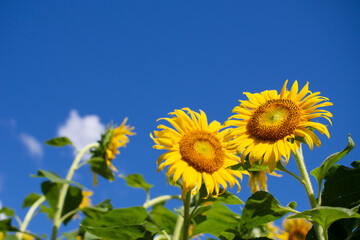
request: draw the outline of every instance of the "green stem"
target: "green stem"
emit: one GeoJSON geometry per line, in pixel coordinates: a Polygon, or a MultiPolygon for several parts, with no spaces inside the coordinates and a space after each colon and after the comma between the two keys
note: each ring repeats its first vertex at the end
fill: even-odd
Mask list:
{"type": "MultiPolygon", "coordinates": [[[[302,148],[300,144],[300,148],[296,150],[296,154],[294,154],[294,156],[298,166],[303,182],[311,207],[311,208],[315,208],[318,206],[316,200],[311,182],[306,168],[302,151],[302,148]]],[[[314,222],[314,226],[317,237],[320,240],[326,239],[327,240],[327,232],[323,231],[323,230],[320,225],[314,222]]]]}
{"type": "Polygon", "coordinates": [[[60,218],[60,224],[62,222],[70,216],[74,214],[75,214],[80,211],[80,208],[77,208],[67,213],[60,218]]]}
{"type": "Polygon", "coordinates": [[[177,195],[163,195],[165,196],[160,196],[153,199],[145,202],[143,205],[144,208],[148,208],[159,203],[161,203],[167,201],[171,199],[181,199],[181,197],[177,195]]]}
{"type": "Polygon", "coordinates": [[[281,163],[280,166],[277,166],[279,170],[288,174],[292,176],[296,179],[303,185],[304,185],[304,183],[303,179],[298,176],[285,168],[281,163]]]}
{"type": "MultiPolygon", "coordinates": [[[[25,232],[27,227],[33,216],[36,209],[46,200],[45,196],[41,196],[38,200],[34,202],[32,206],[30,208],[25,216],[24,220],[20,227],[20,231],[23,232],[25,232]]],[[[23,233],[20,233],[18,238],[21,239],[22,239],[23,235],[23,233]]]]}
{"type": "MultiPolygon", "coordinates": [[[[54,240],[56,239],[59,227],[61,223],[61,215],[66,196],[69,187],[69,183],[64,183],[60,191],[58,202],[54,216],[54,221],[53,226],[52,235],[51,239],[54,240]]],[[[66,180],[71,181],[75,171],[78,169],[78,166],[84,154],[92,148],[99,147],[98,143],[91,143],[83,148],[78,154],[75,158],[69,170],[67,175],[66,180]]]]}
{"type": "Polygon", "coordinates": [[[179,213],[178,216],[174,232],[173,236],[173,240],[180,240],[181,230],[183,225],[184,219],[179,213]]]}
{"type": "Polygon", "coordinates": [[[183,233],[183,240],[188,240],[189,238],[189,234],[190,218],[190,208],[191,192],[189,191],[186,195],[184,202],[184,216],[183,233]]]}

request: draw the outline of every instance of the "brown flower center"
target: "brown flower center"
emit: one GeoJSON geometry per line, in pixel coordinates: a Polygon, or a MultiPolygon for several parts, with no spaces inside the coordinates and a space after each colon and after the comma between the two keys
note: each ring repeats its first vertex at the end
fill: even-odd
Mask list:
{"type": "Polygon", "coordinates": [[[211,133],[204,131],[198,130],[187,132],[183,137],[180,142],[180,152],[184,161],[185,161],[199,172],[203,172],[212,173],[218,170],[223,166],[225,154],[219,141],[215,135],[211,133]]]}
{"type": "Polygon", "coordinates": [[[247,126],[248,131],[255,137],[260,140],[267,141],[276,141],[282,139],[287,136],[294,133],[295,130],[300,121],[300,110],[296,104],[292,101],[287,99],[274,99],[268,101],[264,104],[257,108],[251,117],[247,126]]]}
{"type": "Polygon", "coordinates": [[[308,232],[298,231],[294,231],[290,233],[288,240],[305,240],[307,233],[308,232]]]}

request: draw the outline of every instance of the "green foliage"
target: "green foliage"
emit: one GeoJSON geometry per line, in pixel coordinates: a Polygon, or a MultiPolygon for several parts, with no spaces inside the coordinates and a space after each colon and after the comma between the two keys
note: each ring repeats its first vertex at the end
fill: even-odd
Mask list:
{"type": "Polygon", "coordinates": [[[347,154],[353,149],[355,145],[350,135],[349,133],[348,142],[348,143],[345,149],[340,152],[335,153],[326,158],[324,162],[317,168],[314,169],[309,173],[317,179],[319,188],[319,192],[321,189],[321,185],[324,178],[328,170],[342,158],[347,154]]]}
{"type": "Polygon", "coordinates": [[[7,218],[9,219],[0,220],[0,231],[5,231],[3,232],[10,231],[19,231],[16,227],[12,226],[11,222],[12,220],[11,218],[7,218]]]}
{"type": "Polygon", "coordinates": [[[153,239],[153,238],[150,233],[146,231],[146,226],[143,224],[136,224],[134,225],[124,225],[108,227],[94,227],[84,226],[85,229],[92,234],[97,236],[101,238],[102,239],[112,239],[116,240],[123,239],[133,240],[140,239],[153,239]]]}
{"type": "Polygon", "coordinates": [[[169,234],[173,234],[175,227],[177,219],[177,214],[171,211],[165,207],[161,204],[158,204],[153,206],[149,214],[151,215],[153,223],[149,223],[148,226],[148,230],[153,229],[156,231],[164,230],[169,234]]]}
{"type": "Polygon", "coordinates": [[[251,228],[271,222],[278,219],[291,212],[298,212],[293,209],[296,207],[296,203],[294,202],[289,203],[285,208],[280,204],[276,198],[269,193],[264,191],[258,191],[251,196],[246,202],[242,212],[241,225],[242,228],[252,229],[251,228]]]}
{"type": "Polygon", "coordinates": [[[76,235],[72,233],[63,233],[61,234],[65,236],[67,240],[77,240],[76,237],[76,235]]]}
{"type": "Polygon", "coordinates": [[[54,183],[67,184],[75,184],[82,188],[86,188],[84,186],[79,183],[71,181],[69,181],[65,179],[63,179],[58,175],[50,171],[40,170],[42,169],[38,170],[38,171],[37,175],[30,175],[33,177],[44,177],[48,179],[52,182],[54,183]]]}
{"type": "MultiPolygon", "coordinates": [[[[50,208],[44,206],[40,207],[41,211],[45,213],[52,219],[56,210],[60,193],[61,185],[57,183],[46,181],[41,184],[42,191],[50,207],[50,208]]],[[[63,216],[68,213],[78,208],[82,200],[82,192],[80,188],[73,186],[69,186],[68,192],[67,192],[64,205],[61,216],[63,216]]],[[[75,212],[62,221],[66,225],[71,219],[75,212]]]]}
{"type": "Polygon", "coordinates": [[[114,176],[111,170],[107,164],[106,163],[105,159],[102,157],[94,157],[89,160],[88,161],[88,162],[91,166],[91,171],[111,181],[115,180],[114,176]]]}
{"type": "Polygon", "coordinates": [[[142,237],[149,236],[150,232],[146,230],[146,224],[149,216],[145,208],[141,207],[132,207],[128,208],[124,208],[114,209],[106,212],[102,214],[92,214],[86,217],[82,222],[82,229],[90,233],[99,237],[113,239],[136,239],[142,237]]]}
{"type": "Polygon", "coordinates": [[[329,207],[321,206],[299,213],[295,214],[289,217],[290,218],[305,218],[312,222],[315,222],[319,224],[323,229],[325,232],[329,228],[332,223],[340,219],[353,218],[360,218],[360,214],[357,213],[359,207],[356,207],[352,209],[343,208],[339,207],[329,207]]]}
{"type": "Polygon", "coordinates": [[[92,206],[83,208],[82,211],[84,214],[90,218],[95,219],[99,219],[101,216],[102,215],[112,210],[113,208],[113,207],[110,202],[110,199],[108,199],[94,206],[92,206]]]}
{"type": "MultiPolygon", "coordinates": [[[[346,167],[341,165],[335,165],[329,169],[325,177],[325,181],[322,196],[322,206],[332,206],[337,207],[352,208],[358,206],[360,203],[360,168],[359,163],[360,162],[356,161],[351,164],[353,168],[346,167]]],[[[344,239],[352,235],[355,240],[358,235],[353,235],[354,230],[360,226],[360,219],[342,219],[335,222],[330,226],[329,231],[329,237],[335,238],[344,239]]]]}
{"type": "Polygon", "coordinates": [[[231,231],[232,229],[236,229],[239,225],[241,216],[233,212],[227,207],[221,204],[217,203],[213,203],[211,208],[206,211],[206,214],[202,213],[195,217],[194,221],[196,224],[193,235],[204,233],[208,233],[218,237],[225,231],[231,231]]]}
{"type": "Polygon", "coordinates": [[[358,162],[354,162],[351,164],[357,168],[351,168],[340,165],[336,165],[331,168],[328,172],[325,177],[325,181],[322,196],[322,206],[336,206],[341,207],[352,208],[360,204],[360,167],[356,163],[358,162]]]}
{"type": "Polygon", "coordinates": [[[146,182],[141,174],[129,174],[128,176],[120,175],[118,176],[125,179],[128,186],[137,188],[141,188],[145,190],[147,192],[149,192],[150,188],[154,186],[146,182]]]}
{"type": "Polygon", "coordinates": [[[55,137],[57,138],[53,138],[45,142],[47,144],[51,146],[60,147],[62,147],[68,145],[73,145],[71,141],[71,140],[66,137],[55,137]]]}
{"type": "Polygon", "coordinates": [[[41,195],[40,195],[36,193],[30,193],[25,199],[23,203],[23,206],[22,207],[24,208],[32,206],[40,197],[41,199],[41,195]]]}
{"type": "Polygon", "coordinates": [[[11,217],[9,216],[14,216],[15,214],[14,210],[12,209],[10,209],[6,207],[2,207],[0,210],[0,214],[6,214],[4,215],[11,217]]]}

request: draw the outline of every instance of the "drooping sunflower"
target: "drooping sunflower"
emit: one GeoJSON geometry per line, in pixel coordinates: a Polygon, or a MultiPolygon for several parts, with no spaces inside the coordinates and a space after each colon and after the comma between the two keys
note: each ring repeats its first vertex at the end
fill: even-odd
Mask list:
{"type": "Polygon", "coordinates": [[[250,175],[249,177],[249,181],[248,185],[250,186],[252,194],[253,193],[254,193],[261,190],[266,191],[267,191],[267,178],[266,173],[267,173],[273,176],[281,177],[283,175],[280,175],[274,172],[264,171],[266,170],[261,170],[259,171],[249,171],[250,175]]]}
{"type": "Polygon", "coordinates": [[[331,123],[332,114],[328,111],[319,108],[333,105],[328,98],[319,96],[320,92],[311,93],[308,89],[308,82],[298,93],[298,81],[294,82],[289,92],[286,88],[288,80],[286,80],[279,95],[276,90],[265,91],[253,94],[245,92],[249,100],[244,101],[240,100],[240,105],[233,109],[234,114],[225,122],[225,126],[231,126],[236,127],[231,129],[231,135],[234,139],[233,146],[237,151],[242,153],[241,158],[243,162],[247,155],[251,165],[258,161],[264,165],[269,166],[270,171],[274,170],[278,161],[284,156],[287,164],[290,157],[291,153],[300,147],[300,143],[296,139],[297,136],[303,138],[312,150],[314,142],[318,148],[321,144],[320,140],[312,130],[316,130],[330,138],[327,126],[318,122],[311,121],[316,118],[322,117],[326,119],[331,123]]]}
{"type": "Polygon", "coordinates": [[[285,219],[283,222],[283,228],[285,229],[280,230],[280,233],[275,235],[277,238],[283,240],[305,240],[307,234],[310,230],[312,226],[312,224],[307,220],[303,218],[296,218],[294,219],[285,219]]]}
{"type": "Polygon", "coordinates": [[[173,174],[173,183],[175,184],[181,176],[182,180],[182,199],[190,190],[194,195],[199,191],[203,181],[207,190],[207,195],[219,196],[220,184],[225,191],[227,188],[227,182],[232,187],[237,184],[240,192],[240,185],[236,177],[242,178],[243,171],[235,171],[227,168],[237,164],[240,159],[235,155],[233,150],[228,150],[228,139],[226,137],[228,130],[220,131],[224,128],[219,122],[214,121],[209,124],[205,113],[200,110],[200,114],[187,108],[181,110],[175,110],[169,114],[173,117],[158,119],[168,121],[173,128],[163,125],[158,125],[159,131],[154,131],[154,137],[150,132],[150,136],[156,144],[153,148],[167,150],[167,152],[161,155],[157,160],[158,172],[169,166],[166,174],[169,179],[173,174]]]}
{"type": "Polygon", "coordinates": [[[90,160],[91,167],[94,174],[94,185],[98,184],[97,183],[97,174],[99,174],[106,178],[110,180],[114,180],[112,171],[117,173],[117,170],[111,162],[115,159],[116,154],[120,154],[119,149],[121,147],[125,147],[129,140],[128,136],[136,135],[131,131],[135,128],[126,125],[127,119],[126,117],[121,124],[121,125],[115,128],[112,126],[108,127],[104,134],[102,135],[97,148],[92,151],[92,160],[90,160]]]}

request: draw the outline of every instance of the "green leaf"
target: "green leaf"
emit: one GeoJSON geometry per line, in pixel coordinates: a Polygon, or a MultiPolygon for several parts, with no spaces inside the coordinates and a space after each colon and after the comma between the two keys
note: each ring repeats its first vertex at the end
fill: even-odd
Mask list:
{"type": "Polygon", "coordinates": [[[52,182],[54,183],[67,184],[75,184],[84,189],[85,189],[85,187],[79,183],[71,181],[65,180],[67,179],[63,179],[58,175],[50,171],[40,170],[42,169],[39,169],[37,175],[30,175],[33,177],[44,177],[48,179],[52,182]]]}
{"type": "Polygon", "coordinates": [[[142,175],[140,174],[131,174],[127,176],[121,175],[122,174],[118,175],[118,176],[125,179],[128,185],[129,186],[137,188],[143,188],[147,193],[152,186],[153,188],[153,185],[149,184],[144,180],[142,175]]]}
{"type": "Polygon", "coordinates": [[[67,240],[77,240],[76,235],[77,234],[71,233],[63,233],[61,234],[65,236],[67,240]]]}
{"type": "Polygon", "coordinates": [[[2,213],[6,215],[7,216],[14,216],[15,214],[14,210],[7,207],[2,207],[0,210],[0,214],[2,213]]]}
{"type": "MultiPolygon", "coordinates": [[[[335,165],[329,169],[325,177],[325,181],[322,196],[322,206],[332,206],[337,207],[352,208],[358,206],[360,203],[360,167],[357,161],[356,161],[351,164],[354,168],[351,168],[340,165],[335,165]]],[[[353,231],[360,225],[360,219],[342,219],[335,222],[330,226],[329,231],[329,237],[340,239],[346,239],[348,236],[353,235],[353,231]]]]}
{"type": "Polygon", "coordinates": [[[82,211],[85,215],[91,218],[98,219],[104,214],[112,210],[113,208],[113,207],[110,202],[110,198],[106,200],[93,206],[83,208],[82,211]]]}
{"type": "MultiPolygon", "coordinates": [[[[69,186],[69,188],[65,198],[65,200],[62,213],[61,216],[63,216],[68,213],[78,208],[80,204],[82,201],[83,196],[82,195],[82,191],[80,188],[73,186],[69,186]]],[[[71,215],[64,220],[63,223],[65,225],[70,221],[75,214],[75,213],[71,215]]]]}
{"type": "MultiPolygon", "coordinates": [[[[47,201],[50,206],[51,210],[47,209],[46,207],[42,207],[41,210],[42,211],[48,214],[49,217],[52,218],[57,206],[60,193],[61,185],[57,183],[55,183],[48,181],[46,181],[41,184],[42,191],[47,200],[47,201]]],[[[63,216],[69,212],[75,210],[80,204],[82,200],[82,192],[80,188],[73,186],[69,186],[69,188],[66,195],[64,204],[61,216],[63,216]]],[[[65,225],[70,221],[72,217],[75,213],[70,216],[63,221],[64,225],[65,225]]]]}
{"type": "Polygon", "coordinates": [[[131,207],[127,208],[124,208],[114,209],[104,214],[99,215],[95,216],[97,218],[87,217],[83,220],[82,224],[86,226],[90,226],[97,227],[104,226],[111,227],[109,226],[130,225],[143,224],[148,217],[148,215],[145,208],[141,207],[131,207]]]}
{"type": "MultiPolygon", "coordinates": [[[[325,206],[343,207],[348,208],[352,208],[360,204],[360,167],[356,168],[351,168],[340,165],[336,165],[331,167],[325,177],[325,181],[322,196],[322,205],[325,206]]],[[[356,166],[356,162],[352,164],[356,166]]]]}
{"type": "Polygon", "coordinates": [[[121,239],[127,239],[129,240],[143,238],[148,233],[146,230],[145,224],[139,224],[135,225],[124,225],[108,227],[94,227],[84,226],[85,229],[92,234],[96,235],[102,239],[112,239],[116,240],[121,239]]]}
{"type": "MultiPolygon", "coordinates": [[[[150,210],[150,214],[152,218],[156,224],[157,231],[163,229],[169,234],[173,234],[175,227],[177,219],[177,214],[164,207],[162,204],[158,204],[153,206],[151,212],[150,210]]],[[[150,222],[149,225],[151,225],[150,222]]]]}
{"type": "Polygon", "coordinates": [[[91,171],[98,174],[106,179],[110,180],[111,181],[115,180],[114,176],[111,170],[107,164],[106,163],[105,159],[100,157],[95,157],[97,158],[92,158],[88,161],[91,166],[91,171]]]}
{"type": "Polygon", "coordinates": [[[276,198],[269,193],[264,191],[258,191],[251,196],[246,202],[244,208],[242,212],[241,225],[248,229],[271,222],[278,219],[282,217],[290,212],[298,213],[293,209],[296,207],[296,203],[294,202],[289,203],[285,208],[280,204],[276,198]]]}
{"type": "Polygon", "coordinates": [[[197,224],[194,231],[193,235],[204,233],[208,233],[218,237],[226,230],[238,227],[240,219],[240,215],[233,212],[228,208],[221,204],[215,203],[212,204],[212,208],[206,211],[206,214],[200,214],[193,219],[197,224]]]}
{"type": "Polygon", "coordinates": [[[32,206],[40,197],[41,199],[41,195],[36,193],[30,193],[25,199],[23,203],[23,206],[22,207],[24,208],[32,206]]]}
{"type": "Polygon", "coordinates": [[[47,216],[51,219],[55,218],[54,217],[54,210],[52,208],[42,205],[40,205],[40,212],[42,212],[46,214],[47,214],[47,216]]]}
{"type": "Polygon", "coordinates": [[[41,185],[41,188],[43,193],[46,198],[47,201],[50,206],[51,209],[55,212],[59,196],[59,192],[61,187],[61,185],[53,182],[48,181],[44,181],[41,185]]]}
{"type": "Polygon", "coordinates": [[[299,213],[295,214],[287,218],[305,218],[312,222],[316,222],[322,227],[324,231],[327,231],[330,225],[334,222],[340,219],[355,218],[360,218],[360,214],[357,213],[359,206],[351,209],[344,208],[338,207],[327,207],[321,206],[299,213]]]}
{"type": "Polygon", "coordinates": [[[55,137],[57,138],[53,138],[45,142],[47,144],[51,146],[60,147],[62,147],[68,145],[73,145],[71,141],[66,137],[55,137]]]}
{"type": "MultiPolygon", "coordinates": [[[[196,217],[197,215],[205,213],[207,211],[212,208],[212,205],[208,205],[206,206],[201,206],[196,209],[192,216],[192,217],[196,217]]],[[[190,212],[192,212],[194,208],[193,206],[191,209],[190,207],[190,212]]]]}
{"type": "Polygon", "coordinates": [[[11,225],[11,221],[12,219],[10,218],[8,219],[0,220],[0,231],[6,232],[7,231],[20,231],[17,228],[11,225]]]}
{"type": "Polygon", "coordinates": [[[324,162],[317,168],[314,169],[309,173],[317,179],[318,183],[319,189],[321,189],[321,183],[325,176],[327,171],[342,158],[347,154],[353,149],[355,145],[350,135],[349,133],[348,142],[348,143],[345,149],[340,152],[335,153],[326,158],[324,162]]]}

